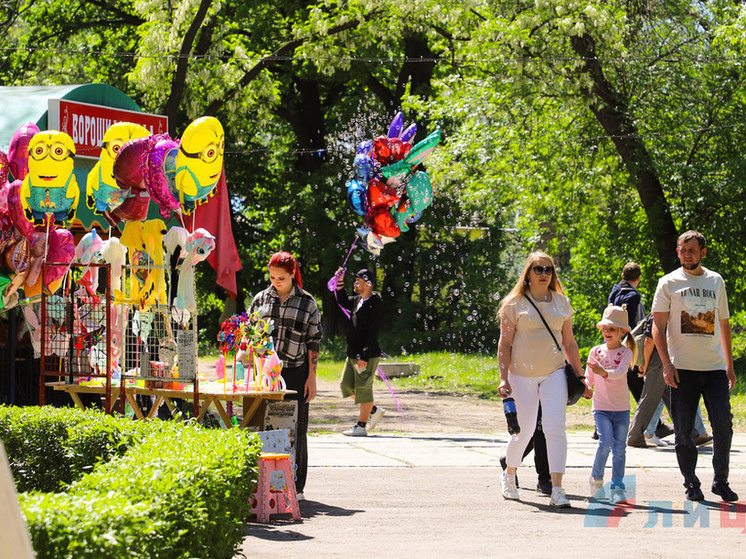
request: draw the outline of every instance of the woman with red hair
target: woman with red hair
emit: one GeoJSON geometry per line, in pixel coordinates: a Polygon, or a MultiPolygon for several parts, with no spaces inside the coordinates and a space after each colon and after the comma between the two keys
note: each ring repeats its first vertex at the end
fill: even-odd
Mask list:
{"type": "Polygon", "coordinates": [[[316,374],[320,340],[322,336],[321,317],[314,296],[303,290],[299,266],[295,258],[288,252],[278,252],[271,256],[268,265],[270,286],[256,295],[249,307],[249,314],[256,312],[266,321],[272,320],[274,324],[273,338],[275,350],[283,363],[282,375],[288,389],[297,392],[287,398],[298,402],[298,414],[295,438],[296,462],[296,491],[302,500],[307,474],[307,436],[309,404],[316,394],[316,374]]]}

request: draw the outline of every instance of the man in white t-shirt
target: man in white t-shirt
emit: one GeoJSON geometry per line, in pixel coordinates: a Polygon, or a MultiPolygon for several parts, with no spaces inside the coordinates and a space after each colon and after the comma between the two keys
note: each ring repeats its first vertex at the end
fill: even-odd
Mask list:
{"type": "Polygon", "coordinates": [[[739,497],[728,485],[729,459],[732,437],[732,417],[728,392],[736,383],[732,354],[731,332],[725,283],[720,275],[703,267],[700,263],[707,253],[705,237],[697,231],[688,231],[680,236],[677,243],[677,254],[682,267],[660,278],[651,308],[654,316],[653,337],[662,362],[664,380],[671,390],[671,413],[674,424],[677,460],[684,479],[687,499],[697,501],[705,499],[695,472],[698,454],[693,435],[694,424],[700,398],[704,398],[713,433],[713,463],[714,475],[712,492],[726,501],[736,501],[739,497]]]}

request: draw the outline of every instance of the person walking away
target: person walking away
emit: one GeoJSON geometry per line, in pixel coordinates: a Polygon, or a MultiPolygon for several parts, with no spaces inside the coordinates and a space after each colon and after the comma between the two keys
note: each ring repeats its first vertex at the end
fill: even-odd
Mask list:
{"type": "Polygon", "coordinates": [[[636,350],[635,340],[630,334],[626,307],[610,305],[605,309],[602,319],[596,326],[603,331],[604,344],[593,347],[589,353],[586,369],[586,383],[589,390],[593,389],[592,409],[599,440],[590,478],[591,497],[597,496],[604,484],[604,472],[609,454],[613,452],[611,487],[611,502],[616,504],[626,501],[624,478],[626,455],[626,440],[630,419],[630,405],[627,383],[627,371],[635,356],[636,350]]]}
{"type": "Polygon", "coordinates": [[[706,239],[700,232],[690,230],[682,234],[677,240],[677,252],[681,267],[659,279],[653,302],[653,337],[662,362],[664,380],[671,389],[671,409],[675,432],[676,453],[688,500],[699,501],[704,499],[696,469],[698,454],[693,435],[693,430],[700,397],[704,399],[712,429],[714,475],[711,490],[724,501],[737,501],[739,496],[729,487],[729,458],[733,432],[729,392],[736,384],[732,353],[732,343],[726,287],[722,277],[717,273],[702,266],[702,260],[707,254],[706,239]]]}
{"type": "Polygon", "coordinates": [[[358,421],[352,428],[342,431],[345,436],[365,436],[374,429],[385,413],[385,409],[374,404],[373,384],[381,354],[379,335],[382,318],[382,300],[380,294],[373,291],[375,279],[374,274],[367,269],[362,269],[356,274],[353,285],[355,296],[350,297],[344,287],[344,268],[337,271],[337,296],[339,305],[351,312],[346,343],[346,358],[340,382],[340,388],[344,398],[354,397],[354,402],[360,406],[358,421]]]}
{"type": "Polygon", "coordinates": [[[638,263],[633,262],[629,262],[623,267],[622,274],[622,280],[613,286],[607,301],[609,305],[626,306],[630,326],[633,330],[639,322],[645,318],[646,313],[641,296],[637,288],[641,280],[641,269],[638,263]]]}
{"type": "Polygon", "coordinates": [[[567,398],[567,385],[564,368],[566,359],[580,376],[582,371],[577,343],[572,330],[572,307],[557,276],[551,257],[543,252],[534,252],[528,256],[518,281],[501,303],[498,315],[500,319],[500,336],[498,346],[498,359],[501,381],[498,389],[501,397],[512,396],[515,400],[520,431],[509,438],[506,450],[507,469],[501,474],[501,489],[504,499],[520,499],[516,484],[516,471],[521,462],[524,451],[534,433],[539,403],[542,410],[542,425],[546,441],[552,488],[550,506],[565,508],[572,506],[561,485],[566,463],[567,445],[565,426],[567,398]]]}
{"type": "MultiPolygon", "coordinates": [[[[630,327],[634,330],[646,317],[646,311],[638,287],[641,280],[641,269],[638,263],[628,262],[622,269],[622,280],[613,286],[608,298],[608,304],[620,306],[626,305],[630,327]]],[[[639,406],[644,388],[644,374],[636,363],[633,363],[628,372],[627,379],[629,390],[635,401],[639,406]]],[[[658,419],[655,429],[655,436],[660,440],[675,433],[672,427],[663,423],[658,415],[658,419]]],[[[640,347],[638,351],[642,352],[644,348],[640,347]]],[[[643,446],[643,442],[638,446],[643,446]]]]}
{"type": "Polygon", "coordinates": [[[302,288],[302,280],[297,260],[289,252],[278,252],[271,256],[268,266],[270,286],[256,294],[249,307],[248,314],[258,313],[264,321],[274,321],[273,337],[275,349],[283,364],[282,375],[288,390],[295,390],[296,394],[287,396],[288,400],[298,401],[298,414],[295,432],[296,469],[296,489],[299,500],[303,500],[308,468],[307,435],[310,402],[315,398],[317,390],[316,375],[319,351],[319,343],[322,336],[321,317],[314,297],[302,288]]]}

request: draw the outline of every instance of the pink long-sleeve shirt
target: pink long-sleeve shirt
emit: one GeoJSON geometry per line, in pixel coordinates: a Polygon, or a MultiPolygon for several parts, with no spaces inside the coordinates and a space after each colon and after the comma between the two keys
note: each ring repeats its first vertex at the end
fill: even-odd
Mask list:
{"type": "Polygon", "coordinates": [[[624,346],[614,349],[609,349],[603,344],[592,348],[589,354],[586,369],[586,383],[594,389],[592,405],[592,410],[615,411],[630,411],[630,403],[627,380],[627,372],[631,363],[633,355],[632,351],[624,346]],[[608,377],[604,378],[594,373],[590,364],[596,364],[608,372],[608,377]]]}

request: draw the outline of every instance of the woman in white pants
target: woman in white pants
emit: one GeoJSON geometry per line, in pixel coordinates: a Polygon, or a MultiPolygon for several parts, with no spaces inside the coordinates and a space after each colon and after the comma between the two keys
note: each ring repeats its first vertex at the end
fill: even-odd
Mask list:
{"type": "Polygon", "coordinates": [[[564,369],[565,360],[571,364],[579,376],[583,373],[577,344],[572,331],[572,308],[557,277],[551,257],[542,252],[534,252],[528,256],[518,283],[501,302],[499,314],[501,332],[498,347],[501,382],[498,390],[502,397],[512,396],[515,401],[520,432],[509,439],[506,452],[507,467],[501,478],[502,495],[507,499],[519,499],[515,474],[535,427],[539,402],[542,408],[542,424],[546,440],[552,487],[550,505],[560,507],[569,507],[570,503],[562,486],[567,450],[565,427],[567,387],[564,369]],[[560,351],[536,309],[538,309],[562,348],[560,351]]]}

